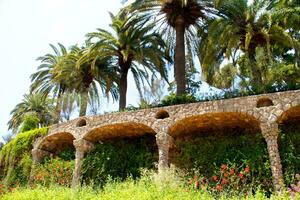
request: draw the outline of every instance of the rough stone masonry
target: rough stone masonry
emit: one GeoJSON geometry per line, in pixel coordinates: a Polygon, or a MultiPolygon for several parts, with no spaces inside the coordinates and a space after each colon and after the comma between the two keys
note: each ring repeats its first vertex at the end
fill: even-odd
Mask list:
{"type": "Polygon", "coordinates": [[[290,91],[236,98],[230,99],[178,105],[140,110],[136,111],[115,113],[96,116],[87,116],[51,126],[47,135],[36,140],[32,151],[33,163],[39,162],[42,157],[53,154],[62,150],[69,145],[73,145],[76,150],[76,158],[72,186],[78,186],[80,182],[81,168],[82,161],[86,152],[90,151],[97,142],[108,139],[113,139],[125,137],[135,137],[149,134],[155,136],[159,152],[158,169],[161,172],[169,167],[169,149],[172,147],[174,139],[185,134],[200,131],[209,132],[216,128],[240,126],[244,127],[255,128],[261,132],[266,141],[270,159],[273,182],[275,189],[279,191],[283,188],[284,184],[282,172],[282,168],[277,140],[279,134],[278,125],[288,119],[293,118],[300,119],[300,90],[290,91]]]}

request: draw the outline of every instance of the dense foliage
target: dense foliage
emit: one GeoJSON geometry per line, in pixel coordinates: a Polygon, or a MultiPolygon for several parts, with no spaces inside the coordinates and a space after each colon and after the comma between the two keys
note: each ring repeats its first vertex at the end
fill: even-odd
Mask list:
{"type": "Polygon", "coordinates": [[[279,149],[282,163],[283,167],[283,171],[285,180],[285,183],[289,186],[292,184],[296,183],[297,179],[295,175],[300,174],[300,128],[299,124],[291,125],[287,127],[283,127],[282,133],[281,131],[278,141],[279,143],[279,149]]]}
{"type": "MultiPolygon", "coordinates": [[[[220,171],[220,166],[228,166],[225,168],[231,168],[228,170],[233,170],[236,175],[243,171],[246,166],[250,168],[251,170],[250,174],[252,179],[247,180],[247,184],[252,185],[262,185],[264,190],[272,188],[272,183],[269,159],[265,140],[260,134],[250,136],[248,135],[233,134],[231,135],[209,135],[194,137],[191,139],[176,141],[177,150],[175,148],[174,163],[177,167],[184,169],[193,177],[194,174],[208,181],[217,176],[218,180],[222,181],[219,173],[220,171]]],[[[216,183],[218,181],[215,180],[212,182],[216,183]]],[[[226,176],[230,174],[228,171],[226,176]]]]}
{"type": "Polygon", "coordinates": [[[3,147],[0,153],[0,176],[3,181],[6,185],[17,185],[21,184],[22,185],[26,184],[28,180],[32,162],[31,155],[31,150],[33,147],[32,145],[36,138],[44,135],[48,133],[48,128],[41,128],[43,129],[38,129],[25,132],[18,134],[16,137],[3,147]]]}
{"type": "Polygon", "coordinates": [[[145,168],[148,169],[153,169],[155,166],[155,162],[158,162],[157,149],[155,143],[155,138],[151,137],[138,137],[140,138],[135,138],[110,141],[105,142],[102,144],[98,144],[92,152],[88,154],[84,160],[83,167],[83,182],[87,184],[95,184],[95,186],[102,186],[110,179],[124,180],[129,177],[135,179],[141,176],[141,169],[145,168]]]}

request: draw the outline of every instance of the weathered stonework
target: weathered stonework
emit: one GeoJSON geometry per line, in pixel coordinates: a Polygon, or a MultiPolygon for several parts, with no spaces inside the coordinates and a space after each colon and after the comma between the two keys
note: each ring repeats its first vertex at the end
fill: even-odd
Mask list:
{"type": "Polygon", "coordinates": [[[96,116],[88,116],[80,118],[64,123],[53,125],[46,136],[40,139],[35,143],[34,148],[49,151],[53,154],[56,149],[60,150],[66,144],[72,144],[73,139],[76,150],[76,164],[73,181],[74,185],[78,184],[80,175],[81,161],[88,148],[82,147],[86,145],[74,141],[84,141],[92,143],[108,139],[139,136],[149,134],[157,137],[156,138],[159,154],[159,168],[164,168],[169,166],[168,152],[174,138],[196,131],[208,132],[221,129],[225,127],[241,127],[256,128],[261,131],[267,143],[270,157],[274,186],[278,190],[283,186],[282,171],[277,141],[278,133],[278,124],[288,118],[295,117],[300,118],[300,90],[292,91],[282,92],[222,100],[171,106],[160,108],[145,109],[136,111],[115,113],[96,116]]]}
{"type": "Polygon", "coordinates": [[[76,151],[75,156],[75,168],[73,172],[72,186],[73,188],[79,186],[80,184],[81,171],[82,165],[82,161],[84,157],[85,153],[89,152],[90,151],[94,148],[94,145],[90,142],[87,141],[83,139],[78,139],[80,140],[74,140],[73,143],[75,147],[76,151]]]}

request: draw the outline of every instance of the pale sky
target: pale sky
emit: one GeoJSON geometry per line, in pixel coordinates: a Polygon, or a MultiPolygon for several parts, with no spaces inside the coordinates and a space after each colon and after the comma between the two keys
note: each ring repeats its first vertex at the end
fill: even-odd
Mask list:
{"type": "MultiPolygon", "coordinates": [[[[108,11],[115,13],[121,8],[121,0],[111,0],[107,1],[101,0],[0,0],[0,92],[1,96],[0,111],[0,136],[7,134],[7,123],[10,118],[10,111],[14,108],[17,103],[21,102],[23,96],[28,90],[30,83],[29,76],[36,71],[36,69],[39,64],[35,59],[47,53],[53,53],[49,45],[51,43],[56,45],[58,41],[68,47],[76,43],[81,44],[85,39],[84,35],[89,32],[95,31],[95,29],[99,27],[107,29],[110,22],[108,11]]],[[[138,95],[133,86],[128,88],[128,104],[136,104],[138,95]]],[[[115,109],[117,106],[110,106],[109,109],[115,109]]],[[[101,108],[108,108],[105,105],[101,108]]]]}
{"type": "MultiPolygon", "coordinates": [[[[16,104],[20,103],[25,93],[28,93],[30,82],[29,76],[36,71],[37,67],[40,63],[36,61],[36,58],[47,53],[53,53],[49,45],[50,43],[55,45],[59,42],[68,47],[75,44],[82,44],[85,38],[86,33],[95,31],[96,28],[100,28],[108,29],[110,21],[108,11],[115,13],[122,7],[121,0],[111,0],[107,1],[101,0],[0,0],[0,92],[1,96],[0,111],[0,141],[2,136],[8,134],[7,123],[10,118],[10,111],[14,108],[16,104]]],[[[136,105],[139,101],[139,96],[131,76],[129,76],[127,99],[127,105],[136,105]]],[[[113,104],[110,102],[101,106],[101,111],[111,111],[117,109],[118,103],[113,104]]],[[[208,85],[204,84],[201,88],[202,91],[208,91],[208,85]]],[[[173,79],[171,74],[168,78],[173,79]]]]}

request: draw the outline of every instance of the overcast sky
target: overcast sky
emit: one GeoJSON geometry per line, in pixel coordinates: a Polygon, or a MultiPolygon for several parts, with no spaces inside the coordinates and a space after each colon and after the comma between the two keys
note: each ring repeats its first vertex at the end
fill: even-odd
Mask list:
{"type": "MultiPolygon", "coordinates": [[[[55,44],[59,42],[67,46],[75,44],[81,44],[84,40],[84,35],[89,32],[93,31],[99,27],[107,29],[110,22],[108,10],[116,14],[121,7],[121,0],[111,0],[107,1],[103,0],[0,0],[0,66],[1,70],[0,75],[0,93],[1,97],[0,110],[0,136],[7,133],[7,123],[10,118],[9,112],[22,100],[23,94],[27,93],[30,83],[29,77],[36,69],[39,64],[36,60],[36,58],[52,51],[48,44],[55,44]]],[[[138,97],[134,87],[130,87],[128,97],[128,103],[136,103],[138,97]]],[[[117,107],[115,106],[110,106],[109,110],[117,107]]]]}

